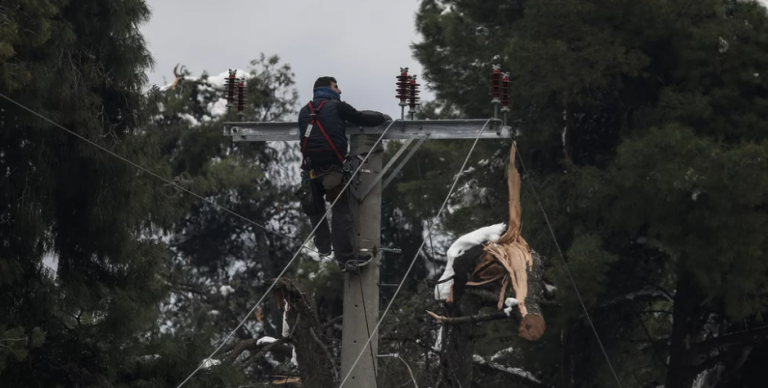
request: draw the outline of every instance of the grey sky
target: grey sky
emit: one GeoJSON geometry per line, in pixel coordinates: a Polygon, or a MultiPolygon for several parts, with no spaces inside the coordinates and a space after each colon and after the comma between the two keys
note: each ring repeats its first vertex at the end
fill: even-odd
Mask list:
{"type": "MultiPolygon", "coordinates": [[[[147,0],[153,14],[151,21],[141,28],[156,62],[156,68],[149,74],[150,82],[160,85],[173,80],[172,70],[176,63],[182,63],[196,76],[206,69],[210,74],[218,74],[230,68],[248,69],[249,61],[258,58],[261,52],[267,55],[279,54],[282,61],[291,65],[294,71],[302,105],[310,99],[314,80],[319,76],[330,75],[337,77],[343,93],[343,99],[359,109],[378,110],[399,118],[399,107],[395,97],[396,79],[400,67],[409,67],[412,74],[421,75],[421,67],[413,57],[409,45],[420,40],[415,30],[414,20],[419,0],[163,0],[147,0]]],[[[433,96],[422,86],[424,101],[433,96]]]]}

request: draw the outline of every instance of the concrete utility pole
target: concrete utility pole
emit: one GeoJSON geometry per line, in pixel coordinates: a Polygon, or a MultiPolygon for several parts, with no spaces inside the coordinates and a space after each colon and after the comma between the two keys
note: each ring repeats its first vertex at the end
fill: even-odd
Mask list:
{"type": "MultiPolygon", "coordinates": [[[[356,247],[363,254],[373,255],[372,261],[358,272],[348,271],[345,277],[344,290],[341,375],[345,376],[352,370],[350,376],[343,388],[368,387],[376,387],[377,366],[375,362],[378,348],[378,332],[374,335],[363,355],[353,369],[352,366],[367,343],[373,329],[377,325],[379,306],[379,290],[378,285],[380,269],[381,254],[379,249],[381,237],[381,181],[375,182],[367,196],[360,201],[351,200],[351,206],[355,222],[356,247]]],[[[373,149],[366,163],[361,169],[372,172],[359,174],[352,183],[359,183],[363,187],[369,187],[381,169],[383,146],[381,142],[373,149]]],[[[357,135],[351,137],[351,155],[368,153],[378,139],[377,135],[357,135]]]]}
{"type": "MultiPolygon", "coordinates": [[[[347,271],[345,276],[344,293],[341,376],[351,374],[342,388],[369,388],[376,387],[378,335],[373,335],[368,347],[365,346],[378,321],[379,301],[379,280],[381,257],[381,195],[383,190],[427,139],[487,139],[511,139],[511,129],[495,117],[489,120],[410,120],[396,123],[389,127],[390,122],[371,128],[362,128],[348,124],[345,132],[350,139],[350,155],[364,155],[370,151],[370,155],[349,186],[351,197],[350,207],[354,215],[357,254],[369,254],[374,257],[369,264],[357,271],[347,271]],[[370,149],[383,134],[383,140],[404,140],[400,148],[389,162],[382,168],[383,141],[374,150],[370,149]],[[397,160],[401,160],[386,180],[385,175],[397,160]],[[404,152],[415,140],[415,144],[402,159],[404,152]],[[365,351],[353,369],[352,367],[362,351],[365,351]]],[[[224,122],[224,135],[232,137],[233,141],[300,141],[298,122],[224,122]]],[[[405,105],[410,107],[411,119],[418,103],[418,86],[414,76],[408,76],[408,68],[403,68],[398,79],[398,92],[403,118],[405,105]]],[[[237,89],[237,110],[242,113],[245,103],[243,83],[235,84],[235,76],[232,72],[228,86],[229,100],[233,100],[237,89]]],[[[501,76],[496,68],[492,77],[494,103],[501,102],[501,76]]],[[[502,105],[508,105],[508,98],[502,105]]]]}

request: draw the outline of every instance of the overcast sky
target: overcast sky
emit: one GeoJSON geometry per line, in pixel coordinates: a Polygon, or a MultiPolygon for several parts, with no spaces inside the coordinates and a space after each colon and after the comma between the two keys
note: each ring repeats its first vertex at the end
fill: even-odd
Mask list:
{"type": "MultiPolygon", "coordinates": [[[[205,69],[211,74],[218,74],[230,68],[248,69],[250,60],[258,58],[261,52],[267,55],[279,54],[283,62],[290,64],[295,74],[301,104],[305,104],[311,97],[313,81],[319,76],[330,75],[336,77],[343,92],[342,99],[359,109],[378,110],[398,118],[400,110],[395,96],[396,80],[400,67],[409,67],[412,74],[420,75],[421,67],[412,56],[411,43],[420,41],[414,22],[419,0],[177,0],[147,0],[153,14],[150,22],[141,28],[156,62],[156,67],[149,75],[151,83],[161,85],[173,80],[172,69],[178,63],[183,64],[196,77],[205,69]]],[[[431,99],[432,94],[422,85],[424,100],[431,99]]]]}

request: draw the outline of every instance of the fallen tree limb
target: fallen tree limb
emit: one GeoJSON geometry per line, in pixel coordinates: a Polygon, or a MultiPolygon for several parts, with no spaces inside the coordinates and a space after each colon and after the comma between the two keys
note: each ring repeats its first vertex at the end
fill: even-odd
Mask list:
{"type": "Polygon", "coordinates": [[[518,302],[518,308],[522,317],[518,331],[520,336],[531,341],[539,339],[543,334],[546,327],[538,301],[544,298],[543,285],[543,270],[540,257],[532,251],[521,234],[522,228],[522,209],[520,201],[520,191],[521,179],[515,165],[516,146],[513,142],[510,152],[510,158],[507,171],[509,198],[509,219],[506,232],[495,242],[487,242],[483,249],[486,253],[482,262],[476,266],[471,278],[467,285],[476,286],[502,280],[498,301],[498,308],[503,309],[507,285],[511,288],[518,302]]]}
{"type": "Polygon", "coordinates": [[[473,358],[476,333],[476,323],[508,319],[516,321],[519,336],[531,341],[538,340],[543,334],[546,326],[540,307],[544,298],[543,269],[541,257],[531,249],[521,235],[520,176],[515,166],[515,145],[512,144],[508,166],[509,222],[480,229],[463,236],[453,243],[447,254],[450,266],[443,275],[446,279],[436,282],[435,294],[437,299],[445,301],[443,316],[429,312],[432,317],[443,324],[440,334],[440,360],[442,381],[448,386],[470,387],[473,383],[473,358]],[[505,306],[507,299],[507,285],[512,289],[514,298],[519,302],[517,306],[500,313],[475,315],[487,300],[495,300],[499,311],[505,306]],[[450,286],[440,285],[447,282],[450,286]]]}

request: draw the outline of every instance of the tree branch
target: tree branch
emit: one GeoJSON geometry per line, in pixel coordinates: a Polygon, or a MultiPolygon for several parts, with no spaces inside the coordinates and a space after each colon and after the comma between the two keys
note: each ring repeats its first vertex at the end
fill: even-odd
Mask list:
{"type": "MultiPolygon", "coordinates": [[[[517,386],[540,388],[547,387],[538,380],[530,373],[518,368],[509,368],[493,362],[487,362],[481,358],[473,360],[475,365],[488,369],[495,372],[503,372],[517,380],[517,386]]],[[[483,377],[485,374],[481,374],[483,377]]]]}
{"type": "Polygon", "coordinates": [[[768,340],[768,325],[754,329],[725,335],[698,343],[692,346],[690,350],[693,356],[705,355],[716,349],[741,344],[753,346],[762,341],[768,340]]]}
{"type": "Polygon", "coordinates": [[[341,315],[339,316],[334,318],[324,324],[323,325],[320,329],[322,331],[330,327],[343,319],[343,315],[341,315]]]}
{"type": "Polygon", "coordinates": [[[331,366],[335,381],[340,381],[339,376],[339,371],[336,369],[334,359],[330,352],[323,342],[319,338],[315,332],[314,329],[310,328],[310,332],[314,341],[321,347],[325,354],[331,366]]]}
{"type": "Polygon", "coordinates": [[[432,312],[428,311],[426,312],[435,319],[438,323],[455,325],[470,324],[502,320],[512,320],[519,322],[520,319],[519,314],[508,315],[504,312],[500,312],[487,314],[480,314],[471,316],[455,317],[448,317],[440,316],[432,312]]]}
{"type": "MultiPolygon", "coordinates": [[[[290,339],[284,337],[267,345],[262,348],[257,352],[249,356],[247,359],[243,361],[241,366],[244,368],[254,363],[256,359],[262,355],[270,351],[274,348],[281,345],[285,344],[290,339]]],[[[235,358],[231,359],[234,360],[235,358]]]]}

